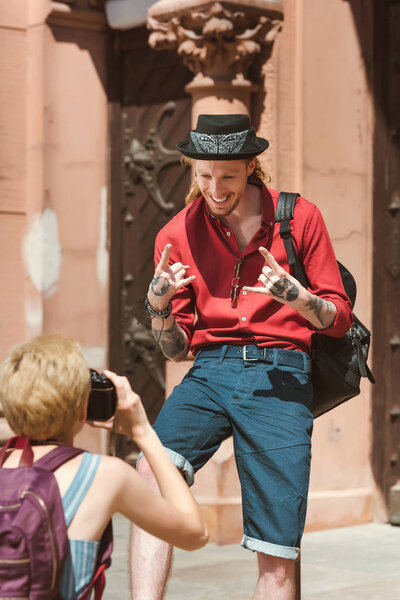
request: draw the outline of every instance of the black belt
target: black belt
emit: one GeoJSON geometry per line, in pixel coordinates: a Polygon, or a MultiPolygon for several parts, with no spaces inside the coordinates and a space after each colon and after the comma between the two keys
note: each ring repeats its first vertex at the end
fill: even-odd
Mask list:
{"type": "Polygon", "coordinates": [[[304,370],[306,372],[311,372],[311,360],[309,356],[303,352],[294,351],[276,348],[264,347],[259,347],[255,345],[246,345],[242,346],[228,345],[213,345],[200,348],[196,356],[200,358],[218,358],[220,363],[226,358],[236,358],[240,359],[244,362],[263,362],[276,365],[290,366],[304,370]]]}

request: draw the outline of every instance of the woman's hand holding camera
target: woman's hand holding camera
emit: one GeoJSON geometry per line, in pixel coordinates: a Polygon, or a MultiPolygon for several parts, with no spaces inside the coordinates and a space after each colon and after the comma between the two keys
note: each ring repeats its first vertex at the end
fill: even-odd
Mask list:
{"type": "MultiPolygon", "coordinates": [[[[110,379],[114,385],[116,390],[118,401],[116,412],[113,418],[105,422],[101,422],[102,427],[110,430],[114,429],[115,432],[127,435],[140,445],[140,440],[149,433],[153,431],[140,398],[132,389],[127,378],[106,369],[103,373],[110,379]]],[[[93,422],[95,424],[100,426],[100,422],[93,422]]]]}

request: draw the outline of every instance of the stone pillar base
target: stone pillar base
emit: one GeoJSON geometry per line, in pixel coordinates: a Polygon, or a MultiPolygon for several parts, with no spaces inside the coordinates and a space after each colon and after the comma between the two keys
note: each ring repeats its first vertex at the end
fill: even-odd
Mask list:
{"type": "Polygon", "coordinates": [[[236,79],[232,81],[215,81],[208,77],[196,76],[193,81],[186,85],[185,90],[192,95],[192,123],[195,128],[199,114],[248,114],[250,104],[251,94],[258,90],[258,86],[245,79],[236,79]]]}

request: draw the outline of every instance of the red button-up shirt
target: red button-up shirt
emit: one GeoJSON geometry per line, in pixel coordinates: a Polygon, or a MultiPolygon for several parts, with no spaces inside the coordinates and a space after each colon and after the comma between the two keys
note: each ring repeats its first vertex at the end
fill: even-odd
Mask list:
{"type": "MultiPolygon", "coordinates": [[[[305,351],[310,355],[312,334],[315,330],[309,322],[292,308],[279,302],[270,296],[243,291],[242,286],[263,285],[257,280],[265,263],[257,248],[264,245],[284,269],[290,272],[286,251],[279,233],[280,224],[274,221],[279,192],[262,185],[262,223],[245,249],[241,251],[234,234],[222,221],[211,216],[202,196],[176,215],[157,235],[155,249],[155,263],[158,264],[164,246],[168,243],[172,244],[171,263],[180,262],[190,266],[186,276],[196,275],[192,284],[176,293],[172,300],[175,319],[187,334],[190,349],[195,353],[200,347],[216,344],[231,344],[238,345],[253,344],[305,351]],[[235,269],[240,262],[237,302],[233,308],[230,298],[235,269]]],[[[303,198],[297,198],[294,218],[291,222],[291,230],[295,248],[310,283],[309,290],[318,296],[334,303],[338,310],[333,325],[321,332],[334,337],[342,337],[351,326],[352,318],[351,303],[344,291],[331,241],[321,214],[317,207],[303,198]]]]}

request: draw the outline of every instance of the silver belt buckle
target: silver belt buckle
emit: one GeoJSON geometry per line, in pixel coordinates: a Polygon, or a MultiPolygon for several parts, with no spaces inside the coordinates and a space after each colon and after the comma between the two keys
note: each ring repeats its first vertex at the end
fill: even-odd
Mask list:
{"type": "Polygon", "coordinates": [[[244,345],[243,348],[243,361],[254,362],[258,360],[257,356],[256,358],[247,357],[247,350],[248,346],[246,345],[244,345]]]}

